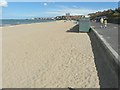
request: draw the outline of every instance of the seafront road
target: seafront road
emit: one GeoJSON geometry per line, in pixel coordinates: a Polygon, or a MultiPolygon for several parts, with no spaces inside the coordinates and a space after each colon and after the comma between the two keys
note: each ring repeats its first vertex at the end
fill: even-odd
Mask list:
{"type": "Polygon", "coordinates": [[[116,24],[114,24],[108,23],[108,27],[106,28],[100,28],[100,23],[97,23],[93,22],[92,21],[91,26],[94,26],[94,28],[99,34],[103,36],[103,37],[110,45],[117,53],[120,51],[120,42],[118,42],[118,34],[119,34],[118,30],[120,27],[120,25],[116,24]]]}
{"type": "MultiPolygon", "coordinates": [[[[101,28],[100,26],[101,24],[99,23],[91,22],[91,26],[93,30],[92,30],[95,36],[94,39],[92,39],[94,43],[93,45],[92,45],[94,49],[93,48],[94,56],[97,57],[97,61],[99,61],[98,66],[99,67],[98,70],[98,72],[102,73],[101,76],[105,76],[107,75],[108,76],[110,77],[115,76],[115,74],[112,75],[113,72],[116,72],[116,76],[118,79],[116,79],[115,83],[116,82],[118,82],[118,84],[120,84],[119,81],[119,72],[120,72],[119,69],[118,65],[120,65],[119,58],[120,52],[119,54],[120,48],[120,43],[118,38],[119,30],[120,26],[116,24],[114,24],[108,23],[108,27],[106,28],[101,28]],[[103,67],[104,69],[105,70],[101,72],[101,70],[99,70],[99,69],[103,67]],[[103,75],[105,72],[106,74],[106,75],[105,75],[103,75]],[[100,63],[101,61],[101,65],[100,67],[100,63]],[[109,73],[111,74],[108,75],[107,74],[109,73]],[[106,66],[107,64],[108,66],[106,66]],[[111,72],[110,70],[111,68],[111,72]],[[108,68],[109,67],[109,70],[108,68]]],[[[110,86],[110,84],[108,83],[107,82],[105,86],[108,86],[106,85],[110,86]]],[[[90,37],[93,37],[93,35],[90,35],[90,37]]],[[[114,79],[115,81],[114,77],[112,81],[114,81],[114,79]]],[[[103,80],[100,81],[102,81],[105,80],[104,78],[103,80]]],[[[110,82],[109,81],[105,81],[108,82],[110,82]]],[[[113,84],[116,85],[117,85],[117,84],[113,84]]],[[[100,85],[103,86],[105,85],[100,85]]],[[[107,78],[109,77],[105,77],[107,78]]],[[[109,80],[107,79],[106,79],[106,80],[109,80]]]]}

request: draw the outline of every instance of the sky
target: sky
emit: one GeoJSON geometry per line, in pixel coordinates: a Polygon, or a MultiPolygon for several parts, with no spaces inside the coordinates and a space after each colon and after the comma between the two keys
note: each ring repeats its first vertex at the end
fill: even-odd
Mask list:
{"type": "Polygon", "coordinates": [[[0,4],[1,7],[0,8],[2,7],[2,13],[0,10],[0,15],[2,15],[2,18],[5,19],[22,19],[38,17],[53,17],[63,15],[65,15],[65,13],[70,13],[72,15],[87,15],[87,14],[99,11],[102,11],[110,9],[114,9],[118,7],[118,3],[116,2],[7,2],[9,3],[4,2],[0,4]]]}

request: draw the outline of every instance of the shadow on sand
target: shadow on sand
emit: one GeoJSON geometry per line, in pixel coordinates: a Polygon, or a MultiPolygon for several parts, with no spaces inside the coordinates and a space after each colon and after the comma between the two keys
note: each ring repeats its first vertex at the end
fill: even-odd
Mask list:
{"type": "MultiPolygon", "coordinates": [[[[114,70],[118,68],[114,68],[113,62],[110,61],[114,61],[110,56],[106,50],[105,49],[105,48],[98,39],[95,35],[91,29],[90,27],[90,32],[89,30],[88,35],[91,41],[92,50],[94,55],[94,60],[98,74],[100,87],[101,89],[99,90],[106,90],[103,88],[114,88],[114,90],[118,89],[118,73],[114,72],[116,71],[114,70]]],[[[79,33],[79,26],[80,25],[75,25],[75,26],[71,28],[72,29],[65,31],[68,32],[79,33]]],[[[82,32],[80,32],[80,33],[84,33],[82,32]]]]}
{"type": "Polygon", "coordinates": [[[79,25],[75,25],[75,26],[71,28],[71,29],[66,31],[66,32],[70,32],[79,33],[79,25]]]}
{"type": "Polygon", "coordinates": [[[99,78],[100,88],[118,88],[118,71],[116,74],[115,69],[119,69],[117,68],[115,68],[115,67],[112,63],[111,61],[114,61],[107,52],[104,47],[99,41],[96,37],[94,33],[93,32],[92,30],[89,34],[88,32],[89,37],[90,37],[92,49],[94,54],[94,58],[95,62],[94,60],[95,63],[99,78]]]}
{"type": "MultiPolygon", "coordinates": [[[[80,33],[87,33],[89,32],[79,31],[79,25],[78,24],[74,26],[71,28],[72,29],[65,31],[67,32],[80,33]]],[[[91,31],[91,28],[88,30],[91,31]]]]}

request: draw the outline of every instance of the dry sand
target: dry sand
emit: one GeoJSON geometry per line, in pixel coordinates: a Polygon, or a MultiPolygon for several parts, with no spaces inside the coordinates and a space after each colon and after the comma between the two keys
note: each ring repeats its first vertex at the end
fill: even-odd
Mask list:
{"type": "Polygon", "coordinates": [[[6,27],[3,28],[3,81],[3,87],[6,88],[47,88],[60,88],[58,87],[65,88],[69,87],[80,88],[99,88],[99,81],[94,61],[94,56],[92,51],[91,42],[87,33],[81,33],[65,32],[74,26],[75,25],[73,22],[69,22],[57,21],[55,22],[51,22],[35,24],[21,25],[6,27]]]}
{"type": "Polygon", "coordinates": [[[0,26],[0,90],[2,87],[2,28],[0,26]]]}

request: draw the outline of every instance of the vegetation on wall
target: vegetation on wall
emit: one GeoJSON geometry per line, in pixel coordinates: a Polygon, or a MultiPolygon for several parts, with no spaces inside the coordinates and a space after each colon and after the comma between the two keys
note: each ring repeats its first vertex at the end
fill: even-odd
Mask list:
{"type": "Polygon", "coordinates": [[[120,24],[120,7],[118,8],[117,8],[114,10],[111,9],[103,11],[104,12],[98,12],[89,14],[91,18],[91,20],[95,20],[96,18],[106,16],[108,20],[109,23],[113,23],[120,24]]]}

